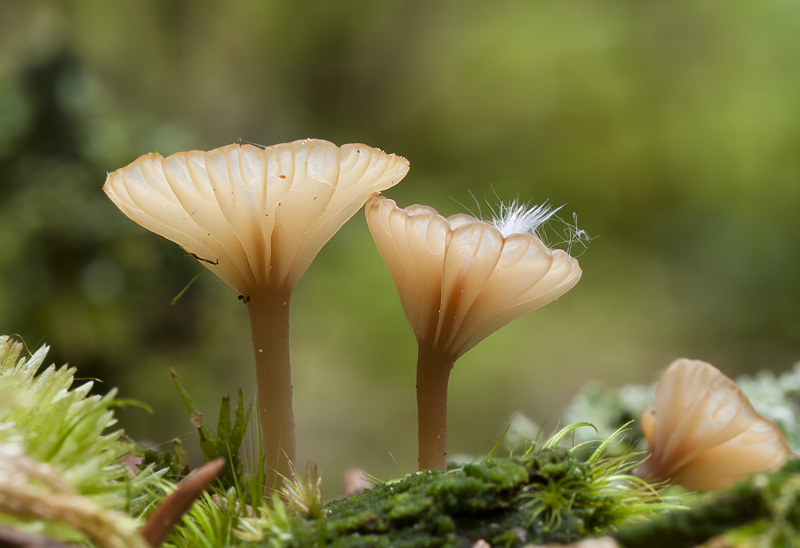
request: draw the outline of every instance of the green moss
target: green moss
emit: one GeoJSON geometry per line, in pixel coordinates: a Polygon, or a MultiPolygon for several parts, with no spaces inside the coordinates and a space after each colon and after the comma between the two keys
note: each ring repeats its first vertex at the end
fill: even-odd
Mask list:
{"type": "Polygon", "coordinates": [[[760,474],[736,485],[724,493],[705,497],[688,512],[668,513],[650,521],[621,529],[614,534],[624,548],[664,547],[677,548],[695,546],[713,537],[727,533],[733,540],[738,539],[739,545],[732,541],[731,546],[795,546],[796,539],[800,537],[800,459],[792,459],[780,470],[771,474],[760,474]]]}
{"type": "Polygon", "coordinates": [[[120,462],[134,446],[116,426],[114,408],[127,402],[117,399],[114,389],[104,396],[90,394],[93,383],[88,381],[75,387],[75,369],[67,367],[43,366],[49,348],[44,346],[28,356],[22,355],[23,345],[6,336],[0,336],[0,471],[0,522],[11,527],[38,532],[55,539],[74,541],[106,537],[120,546],[140,546],[143,542],[135,536],[137,523],[123,512],[137,513],[149,501],[149,489],[159,479],[149,469],[131,478],[128,468],[120,462]]]}
{"type": "MultiPolygon", "coordinates": [[[[297,520],[293,522],[291,538],[278,546],[306,547],[324,545],[335,547],[365,546],[390,547],[455,547],[469,545],[479,539],[485,539],[494,546],[519,546],[529,543],[575,540],[599,533],[622,522],[638,512],[649,513],[657,507],[644,504],[655,499],[652,492],[643,490],[628,476],[617,474],[620,466],[580,460],[573,451],[549,446],[514,458],[492,459],[446,472],[427,471],[409,475],[399,480],[380,485],[351,498],[328,503],[326,516],[316,520],[297,520]],[[625,499],[634,495],[639,504],[625,505],[625,499]]],[[[261,545],[275,545],[274,538],[267,533],[261,545]]],[[[264,530],[269,530],[267,517],[264,530]]]]}

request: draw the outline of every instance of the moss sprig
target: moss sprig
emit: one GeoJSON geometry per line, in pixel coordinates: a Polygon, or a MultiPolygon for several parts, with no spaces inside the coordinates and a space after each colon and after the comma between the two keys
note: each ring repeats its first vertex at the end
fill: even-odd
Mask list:
{"type": "Polygon", "coordinates": [[[113,407],[119,404],[114,389],[104,396],[90,395],[91,381],[73,388],[75,368],[52,366],[41,370],[49,347],[43,346],[29,356],[20,358],[24,346],[5,336],[0,336],[0,446],[2,450],[3,469],[0,473],[0,510],[4,522],[19,528],[41,532],[58,539],[71,541],[89,537],[101,547],[137,547],[143,544],[136,534],[137,522],[122,511],[130,511],[153,476],[151,469],[133,478],[121,460],[134,447],[116,426],[113,407]]]}

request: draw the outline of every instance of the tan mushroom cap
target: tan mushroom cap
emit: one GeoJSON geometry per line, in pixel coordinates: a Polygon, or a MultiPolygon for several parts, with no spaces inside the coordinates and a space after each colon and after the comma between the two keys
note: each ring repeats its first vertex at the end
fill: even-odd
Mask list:
{"type": "Polygon", "coordinates": [[[686,488],[701,491],[722,490],[755,473],[776,470],[793,454],[782,433],[774,423],[758,414],[737,384],[710,364],[697,360],[679,359],[672,363],[662,376],[656,391],[655,403],[646,410],[642,418],[642,427],[647,440],[649,458],[634,471],[638,476],[654,481],[669,480],[686,488]]]}
{"type": "Polygon", "coordinates": [[[250,145],[229,145],[206,152],[194,151],[177,153],[165,158],[158,154],[146,154],[127,166],[108,175],[103,191],[130,218],[142,226],[180,245],[241,295],[247,295],[259,287],[271,286],[291,290],[320,250],[342,225],[360,209],[368,197],[398,183],[407,173],[409,166],[407,159],[361,144],[348,144],[340,147],[323,140],[310,139],[261,148],[250,145]]]}
{"type": "Polygon", "coordinates": [[[371,233],[397,287],[403,308],[421,345],[439,351],[454,360],[490,334],[512,320],[554,300],[574,286],[582,274],[576,260],[563,251],[548,249],[540,239],[530,234],[514,234],[504,237],[497,228],[486,222],[461,214],[445,218],[432,208],[419,204],[400,209],[393,200],[378,196],[367,201],[365,210],[371,233]]]}

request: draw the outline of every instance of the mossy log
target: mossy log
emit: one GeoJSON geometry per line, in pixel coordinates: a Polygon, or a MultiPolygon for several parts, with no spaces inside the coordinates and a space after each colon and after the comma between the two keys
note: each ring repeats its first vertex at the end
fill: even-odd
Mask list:
{"type": "Polygon", "coordinates": [[[760,474],[738,484],[724,493],[710,496],[688,511],[673,511],[635,525],[622,528],[613,534],[622,548],[695,547],[717,536],[734,532],[738,529],[746,528],[746,536],[756,537],[764,541],[764,546],[794,546],[800,536],[800,458],[791,459],[781,470],[771,474],[760,474]]]}

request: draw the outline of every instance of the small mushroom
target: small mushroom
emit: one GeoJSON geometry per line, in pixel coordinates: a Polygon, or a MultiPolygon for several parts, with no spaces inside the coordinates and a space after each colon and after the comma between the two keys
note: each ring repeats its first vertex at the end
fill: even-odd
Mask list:
{"type": "Polygon", "coordinates": [[[771,421],[759,415],[737,384],[710,364],[698,360],[678,359],[669,366],[662,376],[656,390],[655,402],[643,413],[641,425],[647,441],[648,458],[633,471],[635,475],[653,482],[668,481],[692,490],[705,491],[724,490],[738,481],[756,473],[777,470],[793,454],[779,428],[771,421]]]}
{"type": "Polygon", "coordinates": [[[143,227],[178,244],[238,293],[249,309],[255,351],[260,414],[268,474],[267,486],[276,485],[278,476],[290,477],[295,451],[295,433],[289,351],[289,305],[293,288],[325,243],[360,209],[368,197],[399,182],[408,173],[408,160],[358,143],[338,147],[324,140],[304,140],[262,148],[250,145],[230,145],[206,152],[194,151],[177,153],[165,158],[158,154],[145,154],[129,165],[108,175],[103,191],[125,214],[143,227]]]}
{"type": "Polygon", "coordinates": [[[396,285],[403,308],[416,336],[418,344],[417,387],[419,457],[420,469],[445,468],[447,437],[447,388],[450,372],[456,359],[493,332],[514,319],[555,300],[576,284],[582,274],[577,261],[564,251],[548,249],[534,232],[550,215],[545,208],[503,207],[504,211],[514,216],[517,222],[508,223],[508,216],[491,224],[463,214],[444,218],[432,208],[419,204],[400,209],[392,199],[376,196],[368,201],[365,210],[370,231],[396,285]]]}

